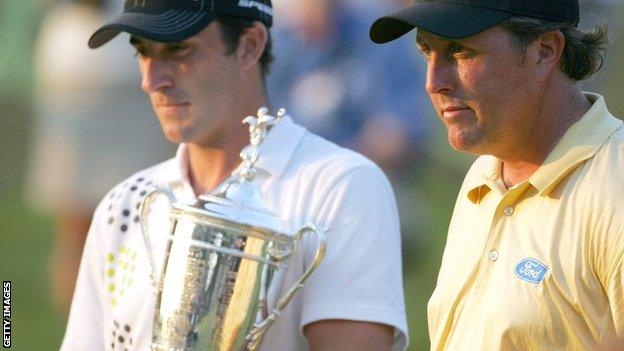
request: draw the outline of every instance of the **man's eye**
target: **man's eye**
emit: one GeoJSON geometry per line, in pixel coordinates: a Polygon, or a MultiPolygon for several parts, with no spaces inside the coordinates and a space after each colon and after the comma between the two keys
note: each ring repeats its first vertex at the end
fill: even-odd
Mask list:
{"type": "Polygon", "coordinates": [[[136,57],[140,57],[145,56],[145,49],[142,47],[135,47],[134,46],[135,50],[134,56],[136,57]]]}
{"type": "Polygon", "coordinates": [[[469,50],[467,48],[462,45],[458,44],[454,44],[449,46],[449,53],[454,54],[458,54],[465,53],[469,50]]]}
{"type": "Polygon", "coordinates": [[[423,57],[428,58],[431,54],[431,49],[428,47],[420,47],[418,51],[423,57]]]}
{"type": "Polygon", "coordinates": [[[453,46],[450,51],[453,53],[463,52],[464,50],[464,48],[463,47],[458,45],[459,46],[453,46]]]}

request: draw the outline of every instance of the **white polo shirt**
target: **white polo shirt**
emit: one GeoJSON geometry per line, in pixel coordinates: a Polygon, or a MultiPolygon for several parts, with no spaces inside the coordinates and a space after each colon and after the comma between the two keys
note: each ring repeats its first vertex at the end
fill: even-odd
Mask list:
{"type": "MultiPolygon", "coordinates": [[[[261,187],[266,206],[294,230],[310,222],[331,230],[327,234],[327,252],[323,261],[267,333],[261,350],[268,351],[308,350],[301,329],[307,324],[324,319],[341,319],[381,323],[395,327],[393,351],[407,348],[408,338],[403,294],[399,222],[393,192],[387,179],[380,169],[361,155],[339,147],[309,132],[286,117],[269,132],[260,152],[255,180],[261,187]]],[[[188,178],[188,162],[187,147],[182,144],[175,158],[133,175],[109,192],[96,210],[85,246],[67,327],[61,350],[148,350],[151,337],[155,298],[150,282],[148,257],[142,241],[137,207],[150,187],[157,184],[171,187],[180,202],[192,203],[196,200],[188,178]]],[[[313,259],[317,246],[314,236],[308,236],[276,276],[271,286],[268,299],[270,306],[296,281],[313,259]]],[[[154,243],[155,261],[160,262],[165,241],[164,233],[153,235],[161,228],[166,228],[166,214],[155,209],[149,221],[151,236],[163,238],[154,243]]]]}
{"type": "Polygon", "coordinates": [[[535,350],[595,350],[597,346],[624,337],[624,128],[622,122],[610,114],[602,97],[595,94],[586,94],[594,104],[581,120],[571,126],[540,168],[529,179],[506,190],[501,181],[501,161],[493,156],[481,156],[469,171],[457,199],[436,287],[427,307],[432,350],[488,351],[535,350]]]}

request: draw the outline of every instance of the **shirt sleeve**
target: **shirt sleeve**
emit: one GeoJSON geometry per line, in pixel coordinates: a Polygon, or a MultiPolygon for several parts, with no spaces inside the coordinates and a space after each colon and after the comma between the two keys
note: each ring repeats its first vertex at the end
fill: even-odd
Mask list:
{"type": "Polygon", "coordinates": [[[98,207],[96,211],[86,239],[76,284],[65,334],[60,350],[64,351],[97,350],[104,345],[103,328],[103,301],[105,301],[103,280],[105,259],[100,241],[103,233],[101,229],[101,212],[98,207]]]}
{"type": "MultiPolygon", "coordinates": [[[[355,168],[339,177],[324,195],[319,197],[318,214],[316,222],[329,229],[327,233],[327,249],[325,257],[318,268],[303,287],[303,308],[300,328],[315,321],[330,319],[341,319],[372,322],[389,325],[395,327],[395,334],[393,350],[404,350],[407,345],[407,326],[404,303],[402,276],[400,225],[394,195],[391,187],[385,176],[376,166],[366,165],[355,168]]],[[[305,265],[307,266],[312,262],[317,245],[309,244],[306,252],[305,265]]]]}

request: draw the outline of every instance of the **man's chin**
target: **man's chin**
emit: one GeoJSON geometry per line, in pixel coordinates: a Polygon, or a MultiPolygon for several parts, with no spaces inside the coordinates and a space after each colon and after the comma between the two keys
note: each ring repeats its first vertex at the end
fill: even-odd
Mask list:
{"type": "Polygon", "coordinates": [[[457,151],[466,153],[475,154],[482,154],[479,142],[473,138],[469,138],[468,136],[464,135],[453,135],[449,133],[448,138],[449,143],[451,147],[457,151]]]}
{"type": "Polygon", "coordinates": [[[177,144],[188,142],[187,138],[182,131],[181,131],[177,129],[166,129],[163,131],[166,138],[166,139],[172,143],[177,144]]]}

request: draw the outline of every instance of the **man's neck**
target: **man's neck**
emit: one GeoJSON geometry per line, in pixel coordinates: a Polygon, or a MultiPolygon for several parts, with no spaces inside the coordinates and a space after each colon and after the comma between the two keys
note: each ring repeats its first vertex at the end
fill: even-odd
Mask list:
{"type": "MultiPolygon", "coordinates": [[[[240,160],[237,153],[233,147],[228,149],[222,148],[200,146],[196,144],[188,144],[189,156],[189,178],[193,189],[196,195],[211,192],[231,174],[239,164],[240,160]]],[[[245,144],[240,143],[239,151],[245,144]]]]}
{"type": "Polygon", "coordinates": [[[213,191],[217,186],[227,179],[240,163],[240,152],[244,146],[249,145],[249,135],[248,128],[241,123],[246,116],[255,115],[258,109],[263,106],[269,106],[265,96],[259,93],[251,96],[242,96],[237,106],[232,107],[228,117],[219,120],[226,121],[223,125],[218,126],[218,130],[212,130],[211,135],[205,143],[188,143],[189,167],[189,179],[196,195],[213,191]]]}
{"type": "Polygon", "coordinates": [[[502,177],[507,189],[528,179],[539,169],[550,154],[559,143],[569,128],[575,123],[580,120],[591,107],[591,102],[575,87],[569,91],[564,91],[548,103],[545,103],[536,121],[531,140],[527,140],[523,148],[518,148],[519,152],[514,157],[502,158],[502,177]]]}

